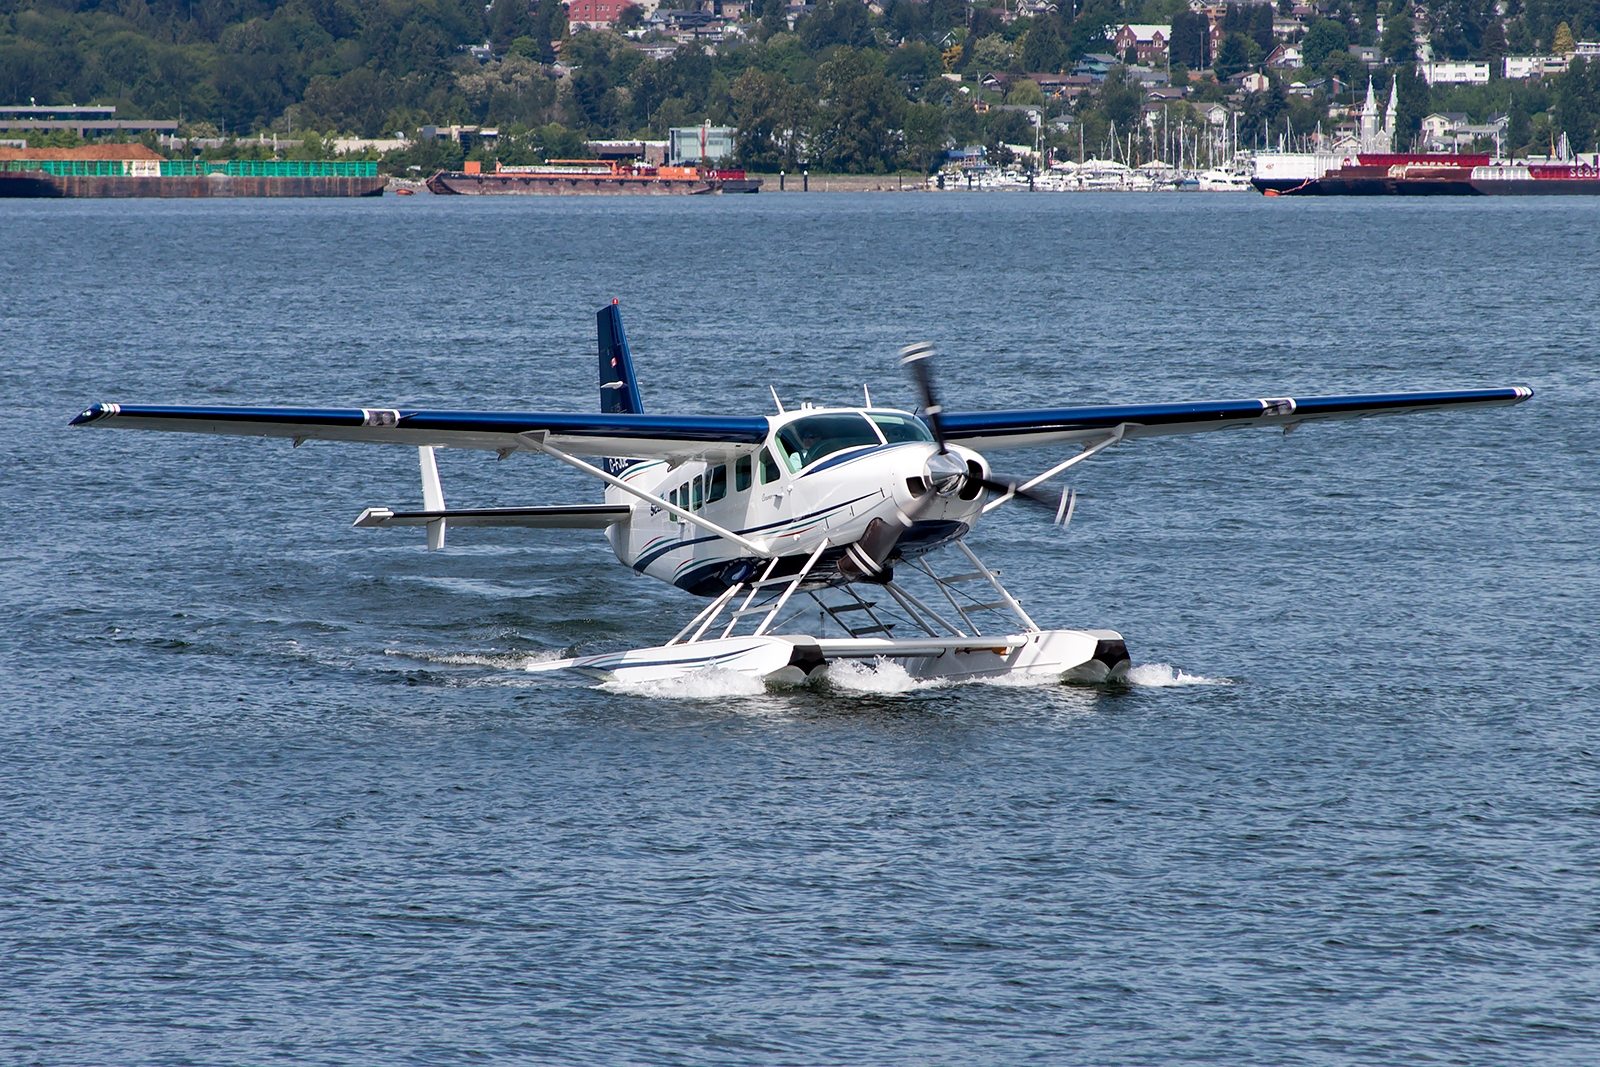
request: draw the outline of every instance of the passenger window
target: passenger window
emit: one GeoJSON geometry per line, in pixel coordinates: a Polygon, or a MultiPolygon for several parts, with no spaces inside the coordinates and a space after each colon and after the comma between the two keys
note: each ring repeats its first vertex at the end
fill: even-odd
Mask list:
{"type": "Polygon", "coordinates": [[[727,494],[727,469],[725,465],[717,465],[710,470],[708,479],[706,500],[708,504],[725,498],[727,494]]]}
{"type": "Polygon", "coordinates": [[[778,481],[781,475],[779,468],[769,449],[763,448],[760,453],[761,465],[761,483],[766,484],[778,481]]]}
{"type": "Polygon", "coordinates": [[[699,510],[702,508],[704,499],[703,482],[702,476],[696,476],[692,482],[692,510],[699,510]]]}
{"type": "Polygon", "coordinates": [[[735,489],[739,492],[744,492],[750,488],[752,481],[752,470],[753,462],[751,456],[747,455],[738,458],[735,465],[735,489]]]}

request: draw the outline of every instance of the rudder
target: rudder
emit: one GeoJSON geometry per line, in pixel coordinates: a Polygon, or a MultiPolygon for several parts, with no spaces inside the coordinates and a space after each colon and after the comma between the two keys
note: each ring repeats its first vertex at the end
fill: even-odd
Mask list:
{"type": "MultiPolygon", "coordinates": [[[[600,392],[600,406],[602,414],[642,414],[642,404],[617,301],[613,301],[597,311],[597,331],[600,392]]],[[[602,465],[609,475],[619,476],[637,460],[613,457],[604,459],[602,465]]]]}
{"type": "Polygon", "coordinates": [[[643,414],[642,404],[617,301],[613,302],[597,311],[597,329],[601,412],[607,414],[643,414]]]}

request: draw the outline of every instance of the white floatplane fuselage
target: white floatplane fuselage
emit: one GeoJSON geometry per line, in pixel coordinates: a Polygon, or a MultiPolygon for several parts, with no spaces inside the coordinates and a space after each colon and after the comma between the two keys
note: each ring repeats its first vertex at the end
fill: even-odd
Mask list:
{"type": "Polygon", "coordinates": [[[901,558],[924,554],[968,533],[980,516],[987,496],[979,485],[957,475],[966,470],[987,478],[990,469],[977,451],[953,446],[942,456],[925,425],[911,413],[889,409],[807,408],[769,418],[769,435],[759,446],[728,449],[675,463],[670,460],[635,461],[620,473],[622,482],[691,512],[687,517],[613,487],[606,488],[607,503],[630,505],[630,518],[609,527],[606,534],[619,560],[639,572],[699,595],[714,595],[756,574],[773,555],[783,558],[773,576],[792,572],[826,539],[829,547],[813,571],[813,582],[838,576],[837,559],[875,523],[904,525],[894,549],[901,558]],[[767,551],[761,556],[693,522],[697,517],[741,535],[767,551]]]}

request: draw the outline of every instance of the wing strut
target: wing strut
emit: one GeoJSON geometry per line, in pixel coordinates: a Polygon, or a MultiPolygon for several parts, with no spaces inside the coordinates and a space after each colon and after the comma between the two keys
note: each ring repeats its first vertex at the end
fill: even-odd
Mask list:
{"type": "MultiPolygon", "coordinates": [[[[1122,440],[1128,428],[1128,423],[1120,423],[1105,437],[1062,462],[985,505],[981,512],[986,514],[1013,498],[1016,493],[1028,490],[1061,473],[1108,447],[1122,440]]],[[[1063,495],[1057,511],[1056,523],[1063,526],[1069,521],[1073,504],[1068,495],[1063,495]]]]}
{"type": "MultiPolygon", "coordinates": [[[[445,512],[445,504],[433,446],[418,446],[424,506],[424,510],[430,512],[445,512]]],[[[434,551],[442,549],[445,545],[446,529],[446,518],[430,520],[426,525],[428,549],[434,551]]]]}
{"type": "Polygon", "coordinates": [[[774,554],[770,550],[661,497],[644,491],[547,443],[543,431],[521,433],[519,437],[531,447],[592,476],[700,528],[740,546],[755,555],[765,558],[774,554]]]}

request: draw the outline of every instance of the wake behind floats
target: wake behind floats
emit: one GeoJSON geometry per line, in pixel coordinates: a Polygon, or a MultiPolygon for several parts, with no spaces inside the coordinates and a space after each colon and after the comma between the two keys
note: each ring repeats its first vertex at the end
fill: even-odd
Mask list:
{"type": "Polygon", "coordinates": [[[664,645],[537,664],[532,670],[572,670],[627,682],[660,681],[714,668],[775,682],[801,682],[835,660],[890,658],[916,679],[974,679],[1032,676],[1100,681],[1120,678],[1130,665],[1124,639],[1114,631],[1043,629],[964,541],[982,517],[1008,504],[1023,503],[1057,526],[1069,524],[1077,500],[1072,490],[1045,489],[1049,481],[1106,448],[1135,438],[1247,426],[1276,426],[1287,432],[1305,422],[1519,403],[1533,394],[1527,387],[1320,397],[1211,401],[951,414],[942,408],[934,386],[928,345],[901,351],[922,398],[920,414],[874,406],[785,410],[770,416],[646,415],[616,301],[597,312],[600,414],[421,411],[377,407],[342,409],[185,407],[96,404],[71,421],[76,425],[364,442],[413,446],[420,452],[423,509],[367,508],[354,523],[361,528],[423,526],[431,549],[443,549],[449,526],[602,529],[618,559],[630,568],[711,601],[664,645]],[[544,454],[603,483],[603,503],[448,510],[433,453],[440,447],[544,454]],[[1029,479],[998,476],[980,450],[1052,447],[1072,450],[1063,460],[1029,479]],[[961,570],[933,564],[941,549],[961,570]]]}

